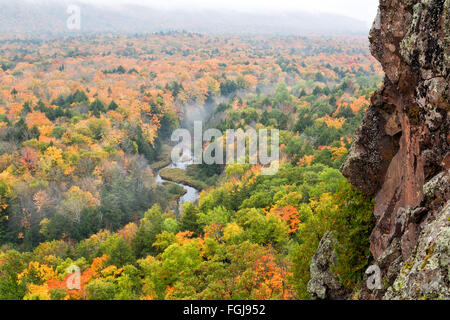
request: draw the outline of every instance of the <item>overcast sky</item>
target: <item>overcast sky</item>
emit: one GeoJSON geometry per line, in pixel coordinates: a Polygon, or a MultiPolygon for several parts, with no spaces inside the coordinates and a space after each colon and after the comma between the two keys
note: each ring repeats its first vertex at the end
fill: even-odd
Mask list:
{"type": "Polygon", "coordinates": [[[376,16],[379,0],[80,0],[88,3],[109,4],[125,4],[130,3],[148,5],[154,7],[165,9],[188,9],[192,10],[199,9],[224,9],[248,12],[253,12],[264,13],[294,11],[321,12],[334,13],[348,16],[365,21],[370,25],[376,16]]]}

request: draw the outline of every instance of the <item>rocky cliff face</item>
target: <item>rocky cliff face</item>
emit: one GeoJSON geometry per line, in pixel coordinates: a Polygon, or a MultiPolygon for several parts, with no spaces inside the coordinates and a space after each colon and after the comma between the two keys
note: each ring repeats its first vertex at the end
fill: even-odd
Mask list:
{"type": "Polygon", "coordinates": [[[373,97],[362,126],[358,130],[349,157],[341,169],[344,175],[365,194],[375,198],[375,215],[377,223],[371,237],[371,252],[381,270],[382,288],[372,291],[364,287],[360,295],[362,299],[431,298],[450,298],[449,280],[450,214],[450,134],[450,0],[380,0],[379,11],[370,34],[371,52],[381,63],[385,72],[384,86],[373,97]]]}

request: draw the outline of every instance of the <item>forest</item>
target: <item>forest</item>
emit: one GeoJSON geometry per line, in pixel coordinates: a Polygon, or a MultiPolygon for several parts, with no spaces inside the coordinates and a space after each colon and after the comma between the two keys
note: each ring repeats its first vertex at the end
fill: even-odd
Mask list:
{"type": "Polygon", "coordinates": [[[129,300],[218,299],[222,300],[309,299],[310,262],[323,235],[332,230],[338,240],[336,272],[343,286],[357,294],[364,271],[370,265],[369,236],[374,226],[373,201],[365,197],[342,176],[339,169],[349,153],[354,131],[361,123],[371,95],[383,84],[382,68],[371,55],[366,36],[217,36],[186,32],[160,32],[147,35],[97,35],[67,36],[51,39],[0,39],[0,300],[129,300]],[[280,170],[273,176],[261,175],[262,166],[246,164],[210,165],[191,165],[185,170],[165,168],[170,164],[171,134],[177,128],[190,128],[194,120],[202,120],[206,128],[229,129],[280,129],[280,170]],[[192,186],[200,192],[198,201],[179,203],[186,191],[179,184],[192,186]],[[81,277],[80,288],[67,288],[67,281],[72,275],[71,266],[78,266],[81,277]],[[159,175],[167,181],[158,182],[159,175]]]}

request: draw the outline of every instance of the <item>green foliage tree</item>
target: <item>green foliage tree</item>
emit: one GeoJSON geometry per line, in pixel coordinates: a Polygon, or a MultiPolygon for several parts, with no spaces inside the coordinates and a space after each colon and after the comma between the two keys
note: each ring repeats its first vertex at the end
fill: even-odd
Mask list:
{"type": "Polygon", "coordinates": [[[198,210],[192,203],[188,202],[187,202],[183,205],[182,209],[182,213],[180,219],[180,230],[183,231],[188,231],[193,232],[193,236],[197,237],[201,235],[202,231],[200,223],[199,224],[198,210]]]}
{"type": "Polygon", "coordinates": [[[155,205],[146,212],[144,218],[143,218],[134,238],[132,240],[131,245],[134,252],[137,257],[144,257],[148,255],[157,254],[156,250],[153,246],[153,244],[156,240],[158,234],[160,234],[163,230],[163,225],[164,219],[162,211],[160,205],[155,205]]]}
{"type": "Polygon", "coordinates": [[[87,297],[87,299],[92,300],[113,300],[115,295],[115,291],[116,289],[113,283],[109,282],[100,279],[96,279],[89,282],[86,286],[85,290],[87,297]]]}

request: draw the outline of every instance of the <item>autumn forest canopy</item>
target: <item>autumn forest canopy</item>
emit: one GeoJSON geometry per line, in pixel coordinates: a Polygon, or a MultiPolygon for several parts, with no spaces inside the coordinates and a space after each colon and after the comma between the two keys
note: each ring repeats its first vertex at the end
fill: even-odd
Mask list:
{"type": "Polygon", "coordinates": [[[371,95],[381,84],[383,75],[380,66],[370,54],[366,36],[333,36],[217,35],[189,32],[167,31],[140,35],[109,34],[69,35],[50,38],[18,37],[14,39],[0,37],[0,299],[82,299],[101,300],[124,299],[308,299],[309,264],[323,235],[331,230],[338,241],[336,273],[345,288],[357,291],[365,269],[370,265],[369,236],[374,224],[372,213],[373,203],[348,183],[339,170],[349,151],[354,132],[361,123],[371,95]],[[177,128],[191,129],[193,120],[201,120],[206,128],[229,129],[280,129],[280,169],[276,175],[262,175],[260,165],[238,164],[189,165],[185,170],[170,168],[171,134],[177,128]],[[81,283],[79,289],[68,289],[69,266],[80,267],[81,283]],[[201,192],[198,201],[178,204],[186,192],[184,184],[201,192]]]}

